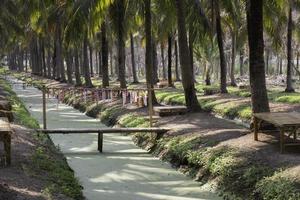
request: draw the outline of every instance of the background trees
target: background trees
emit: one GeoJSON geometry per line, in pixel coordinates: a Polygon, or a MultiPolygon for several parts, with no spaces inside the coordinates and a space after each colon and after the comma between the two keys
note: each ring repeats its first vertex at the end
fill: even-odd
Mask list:
{"type": "MultiPolygon", "coordinates": [[[[253,111],[268,111],[267,98],[265,83],[265,73],[269,75],[286,74],[286,92],[294,92],[293,79],[299,72],[299,45],[298,6],[299,2],[286,0],[272,1],[212,0],[153,0],[149,1],[117,0],[56,1],[52,0],[37,1],[31,0],[2,0],[0,4],[0,58],[8,62],[10,69],[30,72],[39,75],[65,82],[92,87],[94,79],[100,79],[103,87],[108,87],[118,79],[120,88],[126,88],[129,83],[146,82],[152,89],[158,80],[168,80],[168,86],[173,87],[175,81],[181,81],[184,90],[186,103],[190,111],[199,109],[195,88],[195,82],[203,82],[207,85],[218,84],[221,93],[226,93],[228,84],[236,87],[237,81],[248,76],[247,64],[250,63],[250,78],[253,106],[253,111]],[[257,26],[254,32],[252,26],[257,26]],[[244,13],[247,8],[248,16],[244,13]],[[230,77],[230,83],[226,82],[230,77]]],[[[156,98],[153,92],[154,103],[156,98]]]]}

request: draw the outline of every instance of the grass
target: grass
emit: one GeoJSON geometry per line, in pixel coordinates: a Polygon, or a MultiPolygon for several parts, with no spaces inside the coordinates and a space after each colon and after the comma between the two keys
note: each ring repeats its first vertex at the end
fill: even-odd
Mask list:
{"type": "MultiPolygon", "coordinates": [[[[29,170],[29,174],[37,177],[47,182],[46,186],[43,190],[43,194],[49,198],[49,199],[53,199],[56,195],[61,194],[65,195],[67,197],[78,200],[84,199],[82,193],[82,188],[75,177],[73,171],[69,167],[66,161],[61,153],[55,148],[53,144],[47,136],[42,134],[33,133],[32,137],[36,139],[37,144],[37,148],[31,158],[31,162],[27,163],[25,168],[29,170]]],[[[30,128],[39,128],[39,124],[30,114],[21,100],[17,96],[13,91],[8,82],[0,78],[0,84],[3,89],[9,93],[8,99],[11,103],[13,108],[13,112],[17,123],[30,128]]],[[[3,74],[4,70],[0,70],[0,74],[3,74]]]]}
{"type": "MultiPolygon", "coordinates": [[[[241,152],[241,150],[218,144],[214,141],[208,140],[198,135],[192,135],[176,136],[168,135],[158,140],[150,134],[135,134],[134,140],[139,146],[148,147],[157,155],[178,167],[183,167],[185,172],[203,183],[213,179],[217,181],[217,185],[222,196],[226,199],[248,199],[283,200],[287,199],[291,200],[295,200],[299,199],[299,192],[298,181],[287,177],[283,172],[289,169],[285,169],[275,168],[261,162],[261,160],[255,160],[255,152],[241,152]]],[[[119,106],[114,106],[108,107],[104,104],[98,105],[93,105],[89,104],[80,106],[87,109],[95,116],[98,116],[107,122],[115,122],[109,125],[118,124],[125,127],[139,127],[148,126],[149,121],[143,117],[133,113],[124,112],[124,109],[119,106]]],[[[238,116],[244,119],[250,119],[251,115],[250,103],[248,102],[237,104],[231,101],[231,99],[223,101],[214,97],[210,97],[204,98],[199,95],[199,102],[204,110],[214,112],[223,116],[234,117],[238,116]]],[[[167,91],[157,91],[157,99],[161,102],[172,104],[185,104],[182,90],[169,92],[167,91]]],[[[237,96],[248,96],[247,91],[239,91],[238,89],[229,87],[229,92],[237,96]]],[[[276,98],[283,98],[284,95],[278,96],[274,91],[274,102],[276,98]]],[[[201,90],[202,86],[198,86],[197,90],[201,90]]]]}

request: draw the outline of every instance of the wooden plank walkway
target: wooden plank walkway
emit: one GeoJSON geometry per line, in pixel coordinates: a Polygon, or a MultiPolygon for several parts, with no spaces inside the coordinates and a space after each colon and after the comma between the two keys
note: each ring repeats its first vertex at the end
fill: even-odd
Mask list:
{"type": "Polygon", "coordinates": [[[285,146],[294,146],[299,145],[300,147],[300,142],[286,143],[285,140],[286,133],[288,137],[294,136],[293,137],[294,141],[296,141],[298,136],[297,132],[300,127],[300,113],[296,112],[286,113],[282,113],[279,112],[275,113],[257,113],[253,114],[254,128],[254,140],[258,142],[258,132],[260,128],[261,123],[264,121],[269,123],[277,127],[280,131],[280,152],[283,153],[284,151],[285,146]]]}
{"type": "Polygon", "coordinates": [[[156,133],[159,135],[161,135],[169,131],[171,129],[165,128],[112,128],[92,129],[67,129],[63,128],[65,129],[36,129],[36,131],[47,134],[83,134],[98,133],[98,150],[99,152],[103,152],[103,133],[108,134],[127,133],[138,133],[136,132],[145,133],[156,133]]]}

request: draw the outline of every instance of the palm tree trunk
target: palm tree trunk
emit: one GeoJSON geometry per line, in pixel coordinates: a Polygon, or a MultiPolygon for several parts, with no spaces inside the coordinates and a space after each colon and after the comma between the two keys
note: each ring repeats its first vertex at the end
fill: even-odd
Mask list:
{"type": "Polygon", "coordinates": [[[159,82],[158,73],[158,67],[157,52],[157,45],[156,40],[152,37],[152,53],[153,69],[153,83],[155,84],[159,82]]]}
{"type": "Polygon", "coordinates": [[[132,70],[133,79],[133,83],[135,83],[135,84],[139,82],[137,77],[136,66],[135,57],[134,42],[133,34],[131,32],[130,34],[131,54],[132,70]]]}
{"type": "Polygon", "coordinates": [[[168,37],[168,85],[169,87],[173,87],[172,74],[172,44],[173,40],[172,42],[173,39],[171,34],[169,34],[168,37]]]}
{"type": "Polygon", "coordinates": [[[62,42],[62,32],[60,22],[59,24],[60,19],[58,19],[58,22],[56,26],[55,42],[56,48],[55,47],[56,53],[55,52],[56,57],[56,61],[55,61],[57,68],[57,80],[58,78],[60,82],[66,82],[65,71],[63,59],[62,42]]]}
{"type": "Polygon", "coordinates": [[[235,33],[232,33],[232,53],[231,57],[232,55],[231,60],[231,72],[230,76],[231,80],[231,86],[232,86],[236,87],[237,85],[235,79],[235,66],[236,50],[236,37],[235,33]]]}
{"type": "Polygon", "coordinates": [[[205,81],[206,85],[211,85],[211,79],[210,75],[211,67],[209,66],[207,66],[207,62],[206,62],[205,77],[205,81]]]}
{"type": "Polygon", "coordinates": [[[93,87],[90,76],[89,62],[88,59],[88,42],[87,33],[85,33],[83,44],[83,66],[84,72],[85,86],[88,87],[93,87]]]}
{"type": "Polygon", "coordinates": [[[184,2],[180,0],[176,0],[177,20],[178,29],[179,51],[180,60],[182,75],[182,82],[184,90],[185,95],[186,105],[189,111],[196,111],[200,109],[200,107],[199,103],[197,99],[196,92],[194,84],[194,80],[190,77],[193,77],[192,66],[191,62],[190,55],[187,38],[185,15],[185,11],[183,3],[184,2]]]}
{"type": "Polygon", "coordinates": [[[289,12],[288,26],[287,41],[287,74],[286,83],[287,83],[286,87],[285,92],[295,92],[294,87],[293,89],[292,76],[293,68],[292,70],[293,65],[292,60],[293,62],[292,53],[292,30],[293,26],[292,13],[292,8],[290,5],[289,12]]]}
{"type": "Polygon", "coordinates": [[[124,27],[125,9],[124,1],[122,0],[117,0],[117,4],[118,12],[117,11],[118,19],[118,26],[117,37],[118,55],[118,66],[120,86],[122,88],[126,88],[125,68],[125,43],[124,38],[125,40],[124,27]]]}
{"type": "Polygon", "coordinates": [[[263,27],[263,0],[250,0],[247,10],[248,39],[249,44],[250,74],[250,81],[251,89],[252,109],[253,113],[266,112],[270,111],[267,93],[265,76],[264,55],[264,50],[263,27]]]}
{"type": "Polygon", "coordinates": [[[244,68],[243,70],[244,66],[244,51],[242,48],[240,51],[240,76],[243,76],[244,74],[244,68]]]}
{"type": "Polygon", "coordinates": [[[216,25],[217,39],[219,51],[220,59],[220,78],[221,80],[220,85],[220,89],[221,93],[228,93],[227,88],[227,69],[225,55],[224,48],[223,35],[221,23],[221,17],[220,13],[219,0],[215,0],[216,18],[216,25]]]}
{"type": "Polygon", "coordinates": [[[76,47],[76,49],[74,51],[74,60],[75,72],[75,76],[76,86],[81,86],[82,84],[80,72],[79,59],[78,47],[76,47]]]}
{"type": "Polygon", "coordinates": [[[179,71],[179,67],[178,62],[179,64],[178,53],[178,44],[176,39],[175,42],[175,48],[174,46],[175,50],[175,71],[176,81],[182,81],[180,80],[179,71]]]}
{"type": "Polygon", "coordinates": [[[279,72],[279,74],[282,75],[283,73],[283,60],[280,56],[279,72]]]}
{"type": "Polygon", "coordinates": [[[47,73],[46,59],[45,50],[44,40],[42,38],[40,43],[41,45],[41,54],[42,64],[42,68],[43,74],[42,72],[43,77],[46,77],[47,73]]]}
{"type": "MultiPolygon", "coordinates": [[[[146,0],[144,1],[145,5],[145,25],[146,45],[146,53],[145,57],[146,75],[146,79],[147,87],[151,89],[153,89],[154,88],[153,83],[153,63],[152,59],[153,59],[152,55],[153,49],[152,51],[153,46],[152,41],[152,28],[151,4],[151,0],[146,0]]],[[[157,101],[154,90],[151,90],[151,94],[149,94],[152,98],[152,104],[157,104],[157,101]]]]}
{"type": "Polygon", "coordinates": [[[93,61],[93,50],[92,45],[89,45],[89,54],[90,68],[90,72],[92,78],[94,76],[93,61]]]}
{"type": "Polygon", "coordinates": [[[270,51],[268,48],[266,51],[266,74],[269,74],[269,65],[270,55],[270,51]]]}
{"type": "Polygon", "coordinates": [[[192,77],[195,82],[196,82],[195,75],[194,63],[193,48],[193,43],[194,39],[192,35],[191,31],[189,31],[188,44],[189,45],[190,59],[192,73],[192,77]]]}
{"type": "Polygon", "coordinates": [[[164,49],[164,45],[162,41],[160,45],[161,49],[161,53],[162,65],[162,69],[163,73],[162,71],[163,76],[163,80],[166,80],[166,73],[165,60],[164,49]]]}
{"type": "Polygon", "coordinates": [[[102,48],[102,63],[101,67],[102,77],[102,87],[109,87],[109,83],[108,60],[108,45],[106,29],[106,24],[104,21],[101,26],[101,34],[102,40],[101,38],[102,48]]]}
{"type": "Polygon", "coordinates": [[[99,77],[101,77],[103,73],[102,64],[103,63],[102,58],[102,53],[100,50],[98,53],[99,61],[98,69],[99,67],[98,72],[99,77]]]}
{"type": "Polygon", "coordinates": [[[65,59],[66,59],[67,73],[67,83],[72,84],[73,84],[72,71],[72,66],[73,62],[72,59],[72,55],[71,55],[69,50],[68,49],[65,59]]]}

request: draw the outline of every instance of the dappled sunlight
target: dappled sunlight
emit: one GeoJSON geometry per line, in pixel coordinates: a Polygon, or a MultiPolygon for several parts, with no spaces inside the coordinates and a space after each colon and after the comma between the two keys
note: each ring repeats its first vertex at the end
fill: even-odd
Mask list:
{"type": "MultiPolygon", "coordinates": [[[[131,136],[124,136],[120,134],[104,134],[103,153],[99,153],[97,149],[98,133],[93,134],[55,134],[50,136],[54,143],[67,158],[67,162],[74,171],[84,188],[83,192],[87,199],[104,199],[117,199],[128,200],[139,199],[148,200],[157,199],[172,200],[217,199],[219,198],[212,192],[213,187],[203,187],[189,179],[172,168],[169,164],[161,162],[158,158],[154,158],[146,151],[139,148],[133,144],[131,136]]],[[[69,106],[62,104],[58,104],[56,99],[50,97],[47,101],[47,124],[48,128],[70,128],[74,129],[93,128],[101,128],[105,127],[99,120],[88,117],[69,106]]],[[[33,116],[42,122],[42,115],[41,92],[34,88],[29,87],[25,90],[16,86],[16,91],[25,102],[33,116]]]]}

